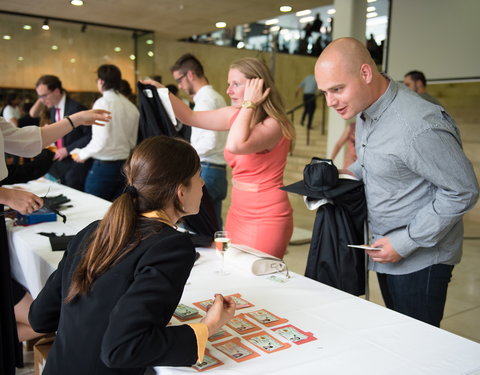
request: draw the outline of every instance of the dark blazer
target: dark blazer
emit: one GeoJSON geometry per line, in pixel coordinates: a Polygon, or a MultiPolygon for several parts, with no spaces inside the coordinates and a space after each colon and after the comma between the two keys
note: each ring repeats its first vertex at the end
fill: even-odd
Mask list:
{"type": "MultiPolygon", "coordinates": [[[[62,138],[63,142],[63,146],[67,148],[68,152],[70,152],[76,148],[83,148],[90,142],[91,138],[91,126],[77,126],[76,128],[62,138]]],[[[67,96],[66,98],[64,115],[67,116],[88,109],[78,102],[71,99],[67,96]]],[[[56,115],[55,108],[51,108],[50,113],[50,119],[52,122],[56,122],[56,115]]]]}
{"type": "Polygon", "coordinates": [[[195,259],[195,249],[186,235],[166,226],[157,233],[144,240],[134,249],[95,281],[89,294],[77,298],[68,304],[62,302],[67,294],[72,275],[80,259],[85,242],[99,222],[94,222],[84,229],[71,241],[57,270],[48,280],[44,288],[31,306],[29,319],[33,329],[39,332],[51,332],[58,329],[57,336],[48,357],[44,374],[67,374],[71,375],[100,374],[144,374],[146,368],[157,365],[176,366],[190,366],[197,361],[197,344],[194,332],[188,325],[166,326],[179,302],[195,259]]]}

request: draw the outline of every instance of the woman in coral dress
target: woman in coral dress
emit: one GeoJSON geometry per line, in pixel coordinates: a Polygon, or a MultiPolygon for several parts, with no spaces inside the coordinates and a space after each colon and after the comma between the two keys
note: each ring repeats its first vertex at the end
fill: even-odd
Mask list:
{"type": "MultiPolygon", "coordinates": [[[[282,259],[293,231],[293,221],[292,210],[286,192],[279,190],[283,185],[283,176],[288,153],[294,141],[294,129],[285,114],[281,98],[274,84],[273,77],[264,63],[254,58],[244,58],[232,64],[229,71],[227,92],[233,105],[211,111],[193,111],[180,100],[170,95],[176,117],[186,124],[212,130],[223,131],[229,130],[225,151],[225,157],[232,169],[233,184],[231,202],[227,216],[226,230],[230,231],[233,243],[247,245],[282,259]]],[[[148,80],[143,83],[162,87],[158,82],[148,80]]]]}

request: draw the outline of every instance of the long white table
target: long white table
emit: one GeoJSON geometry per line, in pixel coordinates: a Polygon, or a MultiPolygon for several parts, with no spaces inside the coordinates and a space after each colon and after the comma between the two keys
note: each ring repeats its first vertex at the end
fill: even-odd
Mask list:
{"type": "Polygon", "coordinates": [[[61,218],[57,216],[57,221],[41,223],[28,226],[13,226],[13,222],[7,220],[7,227],[11,259],[12,276],[29,290],[34,298],[38,295],[50,274],[55,270],[63,255],[63,251],[52,251],[49,238],[38,234],[40,232],[53,232],[59,235],[74,235],[94,220],[101,219],[107,210],[111,203],[102,199],[45,179],[41,179],[25,184],[17,184],[13,187],[19,187],[43,197],[48,192],[48,197],[63,194],[72,200],[64,205],[74,206],[60,211],[67,216],[67,222],[63,223],[61,218]]]}
{"type": "MultiPolygon", "coordinates": [[[[291,348],[268,354],[243,341],[245,345],[257,352],[260,356],[241,363],[237,363],[212,347],[211,342],[207,346],[212,355],[222,361],[224,365],[204,372],[221,375],[310,374],[390,374],[429,374],[436,375],[475,374],[480,375],[480,344],[415,320],[372,303],[293,273],[292,278],[285,283],[276,282],[264,277],[254,276],[227,264],[230,276],[217,276],[214,272],[220,265],[220,260],[213,249],[198,249],[201,254],[193,269],[181,302],[193,307],[192,303],[212,298],[214,293],[220,292],[226,295],[238,293],[255,306],[237,311],[243,313],[261,309],[266,309],[304,331],[313,333],[317,340],[298,346],[292,343],[291,348]]],[[[62,252],[51,252],[48,238],[35,234],[40,231],[73,234],[92,221],[101,217],[109,206],[109,202],[47,181],[38,181],[23,186],[43,196],[50,187],[50,195],[64,194],[71,198],[74,207],[64,211],[68,218],[67,223],[58,222],[38,224],[28,227],[8,227],[14,272],[14,276],[26,285],[35,296],[61,259],[62,252]]],[[[173,375],[198,372],[190,368],[156,367],[156,372],[161,375],[173,375]]],[[[288,342],[267,327],[257,324],[280,341],[288,342]]],[[[218,342],[241,336],[230,329],[226,329],[232,336],[218,342]]]]}

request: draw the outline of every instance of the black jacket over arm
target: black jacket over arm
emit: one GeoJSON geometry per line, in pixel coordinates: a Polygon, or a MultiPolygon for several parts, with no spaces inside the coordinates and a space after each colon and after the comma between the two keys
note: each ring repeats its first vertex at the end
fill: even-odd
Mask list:
{"type": "Polygon", "coordinates": [[[61,303],[67,294],[72,275],[81,257],[85,241],[98,224],[93,223],[82,231],[71,241],[58,269],[48,280],[46,285],[32,305],[29,317],[33,329],[39,332],[51,332],[58,329],[57,337],[48,358],[44,374],[143,374],[147,367],[158,365],[179,366],[191,366],[197,359],[197,344],[194,331],[186,325],[166,327],[180,299],[195,259],[195,249],[186,235],[166,226],[158,233],[148,238],[96,280],[88,294],[78,297],[68,304],[61,303]]]}

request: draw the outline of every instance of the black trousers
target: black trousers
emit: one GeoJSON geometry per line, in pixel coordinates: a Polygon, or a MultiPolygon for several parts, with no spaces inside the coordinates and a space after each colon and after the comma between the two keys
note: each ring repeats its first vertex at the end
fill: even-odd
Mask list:
{"type": "Polygon", "coordinates": [[[304,107],[304,111],[302,115],[301,123],[303,126],[305,118],[308,114],[308,121],[307,126],[310,130],[311,129],[313,117],[314,113],[316,109],[316,104],[315,95],[313,94],[305,94],[303,95],[304,107]]]}

